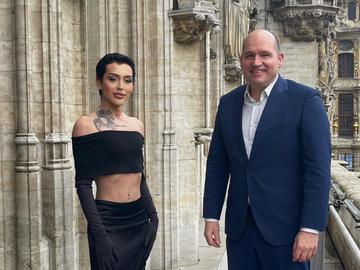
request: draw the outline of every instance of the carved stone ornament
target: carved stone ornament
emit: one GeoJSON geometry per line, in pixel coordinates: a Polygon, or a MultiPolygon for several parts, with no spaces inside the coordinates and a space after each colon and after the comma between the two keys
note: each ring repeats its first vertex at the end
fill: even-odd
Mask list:
{"type": "Polygon", "coordinates": [[[209,31],[209,27],[202,21],[191,20],[187,19],[175,19],[173,22],[174,31],[174,35],[176,42],[189,44],[197,40],[201,40],[208,31],[209,31]]]}
{"type": "Polygon", "coordinates": [[[359,53],[360,49],[360,44],[359,39],[358,39],[354,41],[354,77],[358,79],[360,78],[360,72],[359,67],[360,57],[359,53]]]}
{"type": "Polygon", "coordinates": [[[225,79],[226,80],[230,82],[235,82],[240,80],[242,73],[242,72],[239,61],[237,60],[231,63],[227,64],[224,65],[225,79]]]}
{"type": "Polygon", "coordinates": [[[207,143],[211,141],[213,130],[213,128],[202,128],[195,130],[194,134],[195,142],[196,145],[199,145],[207,143]]]}
{"type": "Polygon", "coordinates": [[[325,30],[327,32],[328,25],[335,20],[336,14],[340,8],[336,6],[309,5],[285,6],[287,5],[274,9],[273,12],[274,19],[283,23],[284,31],[284,35],[289,36],[292,40],[299,41],[312,41],[323,34],[325,30]]]}
{"type": "Polygon", "coordinates": [[[169,11],[169,16],[173,18],[173,29],[175,41],[179,43],[188,44],[202,39],[209,30],[212,34],[219,32],[221,24],[220,20],[216,18],[216,14],[217,10],[215,5],[218,1],[206,1],[192,0],[182,1],[178,0],[178,8],[173,10],[169,11]]]}

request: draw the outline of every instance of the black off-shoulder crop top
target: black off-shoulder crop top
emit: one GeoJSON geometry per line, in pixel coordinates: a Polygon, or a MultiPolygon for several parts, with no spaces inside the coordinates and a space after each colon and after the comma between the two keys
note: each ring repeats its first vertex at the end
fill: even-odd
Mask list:
{"type": "Polygon", "coordinates": [[[76,175],[75,179],[90,178],[118,173],[138,173],[143,172],[143,158],[142,149],[144,142],[142,134],[136,131],[110,130],[106,130],[82,136],[72,138],[73,152],[76,171],[76,175]]]}

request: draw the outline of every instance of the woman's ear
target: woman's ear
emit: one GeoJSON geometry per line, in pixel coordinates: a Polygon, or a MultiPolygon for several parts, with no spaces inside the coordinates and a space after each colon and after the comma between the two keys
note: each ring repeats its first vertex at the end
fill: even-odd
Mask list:
{"type": "Polygon", "coordinates": [[[103,86],[102,88],[102,80],[101,80],[97,78],[96,81],[97,88],[100,90],[102,90],[103,86]]]}

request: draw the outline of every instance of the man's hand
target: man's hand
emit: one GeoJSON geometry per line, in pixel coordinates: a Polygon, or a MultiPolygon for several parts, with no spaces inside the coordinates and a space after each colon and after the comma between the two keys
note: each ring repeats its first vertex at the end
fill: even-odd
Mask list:
{"type": "Polygon", "coordinates": [[[213,221],[205,221],[205,224],[204,235],[209,246],[218,247],[220,247],[220,243],[221,243],[220,239],[219,230],[219,222],[213,221]]]}
{"type": "Polygon", "coordinates": [[[305,262],[311,259],[316,253],[318,244],[318,240],[319,238],[318,234],[302,231],[301,231],[297,234],[293,247],[293,261],[304,262],[305,262]]]}

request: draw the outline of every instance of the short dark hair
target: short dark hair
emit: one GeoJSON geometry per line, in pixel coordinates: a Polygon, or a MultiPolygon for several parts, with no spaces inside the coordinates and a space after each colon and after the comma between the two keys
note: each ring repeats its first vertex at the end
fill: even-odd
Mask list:
{"type": "MultiPolygon", "coordinates": [[[[101,81],[102,81],[104,75],[106,71],[106,66],[113,63],[124,64],[126,64],[130,66],[132,70],[132,78],[134,82],[135,80],[135,74],[136,76],[135,68],[135,64],[133,60],[129,57],[125,55],[118,53],[111,53],[104,55],[99,61],[96,66],[96,78],[101,81]]],[[[102,95],[101,90],[99,90],[100,97],[102,95]]]]}
{"type": "Polygon", "coordinates": [[[132,76],[133,82],[135,79],[135,74],[136,76],[135,68],[135,64],[133,60],[128,56],[118,53],[109,53],[102,57],[99,61],[96,66],[96,75],[97,79],[102,80],[104,75],[106,71],[106,66],[114,62],[120,64],[126,64],[130,66],[132,70],[132,76]]]}

